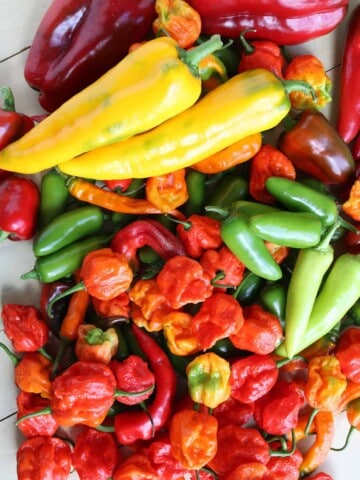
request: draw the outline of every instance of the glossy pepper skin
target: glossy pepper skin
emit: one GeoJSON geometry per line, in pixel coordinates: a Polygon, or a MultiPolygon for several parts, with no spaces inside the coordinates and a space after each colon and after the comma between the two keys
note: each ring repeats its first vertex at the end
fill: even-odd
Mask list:
{"type": "Polygon", "coordinates": [[[293,163],[295,167],[302,171],[311,175],[326,184],[331,184],[340,185],[345,183],[352,177],[355,168],[353,158],[350,150],[335,129],[321,112],[311,109],[305,109],[299,116],[295,125],[281,136],[278,147],[293,163]]]}
{"type": "Polygon", "coordinates": [[[88,0],[53,0],[46,11],[38,26],[25,64],[24,75],[29,85],[40,92],[39,99],[40,105],[50,113],[71,97],[93,82],[122,59],[128,52],[129,47],[134,43],[142,40],[148,31],[155,16],[154,0],[147,0],[140,2],[114,2],[99,0],[92,1],[88,0]]]}
{"type": "Polygon", "coordinates": [[[360,131],[360,81],[359,64],[358,60],[360,55],[360,6],[357,6],[354,10],[348,25],[342,58],[340,81],[339,107],[337,123],[337,130],[346,143],[351,142],[360,131]]]}
{"type": "MultiPolygon", "coordinates": [[[[50,413],[30,418],[20,423],[18,427],[23,435],[28,438],[38,436],[38,435],[51,437],[55,434],[59,426],[50,413]]],[[[17,418],[21,418],[23,416],[49,406],[49,400],[45,399],[38,395],[22,391],[20,391],[17,396],[16,400],[17,410],[17,418]]]]}

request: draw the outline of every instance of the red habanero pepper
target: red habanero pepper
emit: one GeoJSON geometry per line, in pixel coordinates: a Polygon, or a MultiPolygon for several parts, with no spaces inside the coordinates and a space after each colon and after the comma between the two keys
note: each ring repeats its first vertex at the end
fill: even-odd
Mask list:
{"type": "MultiPolygon", "coordinates": [[[[274,480],[299,480],[299,469],[303,459],[303,456],[301,452],[298,448],[295,448],[293,453],[285,456],[281,456],[276,455],[277,450],[282,450],[281,442],[271,442],[270,445],[271,451],[273,454],[270,459],[266,466],[271,474],[272,476],[269,478],[274,478],[274,480]]],[[[289,443],[288,447],[289,451],[292,447],[291,442],[287,442],[289,443]]]]}
{"type": "Polygon", "coordinates": [[[251,462],[249,463],[242,463],[235,468],[230,474],[226,476],[225,480],[276,480],[272,475],[269,475],[267,466],[266,466],[259,462],[251,462]]]}
{"type": "Polygon", "coordinates": [[[184,204],[189,198],[185,176],[186,171],[185,168],[158,176],[147,178],[145,182],[145,189],[146,199],[163,213],[169,213],[184,204]]]}
{"type": "MultiPolygon", "coordinates": [[[[116,378],[117,385],[117,389],[126,392],[133,392],[135,393],[150,389],[155,383],[155,376],[149,369],[148,364],[140,357],[136,355],[130,355],[121,362],[116,360],[112,360],[109,365],[116,378]]],[[[147,393],[142,394],[144,395],[134,396],[117,395],[116,400],[121,403],[128,405],[133,405],[141,403],[150,397],[151,392],[147,393]]]]}
{"type": "Polygon", "coordinates": [[[132,181],[131,177],[130,179],[106,180],[104,181],[104,185],[111,190],[114,190],[120,193],[124,193],[128,189],[132,182],[132,181]]]}
{"type": "Polygon", "coordinates": [[[120,451],[117,446],[115,438],[113,434],[109,432],[104,432],[86,427],[77,435],[72,453],[72,464],[78,475],[81,480],[92,480],[95,478],[98,480],[107,480],[112,477],[115,470],[121,459],[120,451]]]}
{"type": "Polygon", "coordinates": [[[280,321],[277,316],[264,310],[259,304],[253,304],[243,308],[244,322],[239,331],[235,334],[229,336],[231,343],[237,348],[259,354],[264,355],[271,353],[280,344],[283,337],[283,331],[280,321]]]}
{"type": "Polygon", "coordinates": [[[128,292],[124,292],[111,299],[107,300],[101,300],[94,297],[91,298],[91,302],[95,310],[98,315],[107,318],[116,317],[120,317],[129,318],[130,314],[130,300],[128,292]]]}
{"type": "Polygon", "coordinates": [[[156,470],[147,454],[135,452],[127,458],[122,462],[120,464],[113,474],[113,480],[127,480],[131,479],[152,480],[160,480],[156,470]]]}
{"type": "Polygon", "coordinates": [[[114,422],[115,432],[117,439],[120,444],[127,445],[131,444],[138,440],[146,440],[151,439],[158,430],[161,429],[169,418],[174,400],[177,384],[177,378],[174,370],[169,360],[166,355],[156,342],[145,332],[135,325],[132,325],[131,330],[140,348],[147,357],[149,365],[155,376],[155,395],[153,401],[147,408],[147,413],[144,411],[134,411],[122,412],[116,415],[114,422]]]}
{"type": "Polygon", "coordinates": [[[176,228],[176,233],[184,246],[186,255],[187,255],[193,258],[199,258],[202,254],[204,250],[211,249],[217,249],[223,245],[220,232],[220,222],[217,220],[207,216],[194,214],[187,218],[187,220],[183,223],[179,223],[176,228]]]}
{"type": "Polygon", "coordinates": [[[75,354],[78,360],[93,362],[100,362],[106,364],[110,362],[112,358],[117,352],[119,344],[119,340],[115,328],[111,327],[105,330],[105,331],[91,324],[87,323],[79,326],[77,336],[75,347],[75,354]]]}
{"type": "Polygon", "coordinates": [[[231,364],[231,375],[230,379],[231,385],[231,396],[243,403],[250,404],[270,391],[277,381],[279,373],[275,360],[269,355],[250,354],[246,357],[237,360],[231,364]]]}
{"type": "MultiPolygon", "coordinates": [[[[42,415],[29,418],[20,423],[18,427],[23,435],[28,438],[36,436],[54,436],[59,426],[58,424],[51,414],[46,413],[42,415]]],[[[20,391],[17,396],[16,400],[17,408],[17,420],[27,414],[35,412],[49,406],[50,405],[50,401],[36,394],[20,391]]]]}
{"type": "Polygon", "coordinates": [[[212,414],[218,419],[219,426],[223,426],[231,424],[242,426],[252,419],[254,408],[254,403],[249,403],[245,404],[232,397],[230,397],[212,410],[212,414]]]}
{"type": "Polygon", "coordinates": [[[192,319],[191,326],[193,332],[202,350],[206,350],[214,346],[217,341],[237,333],[244,323],[244,319],[241,306],[233,296],[225,293],[214,293],[204,300],[199,309],[194,315],[192,319]]]}
{"type": "Polygon", "coordinates": [[[262,146],[258,153],[254,156],[250,162],[249,192],[256,201],[267,204],[271,204],[275,203],[274,197],[266,190],[265,183],[268,177],[275,176],[279,176],[287,178],[295,181],[296,175],[295,167],[286,155],[276,148],[269,144],[267,144],[262,146]]]}
{"type": "Polygon", "coordinates": [[[221,288],[235,288],[240,284],[245,272],[245,265],[232,253],[228,247],[224,246],[217,250],[213,249],[207,249],[200,258],[200,263],[204,270],[212,280],[213,286],[221,288]]]}
{"type": "Polygon", "coordinates": [[[38,213],[40,201],[40,196],[39,189],[35,183],[31,179],[12,175],[0,181],[0,241],[6,238],[13,241],[20,240],[30,240],[35,234],[37,223],[38,213]]]}
{"type": "Polygon", "coordinates": [[[160,292],[166,299],[171,308],[176,309],[180,308],[189,303],[195,303],[202,302],[212,294],[213,288],[208,277],[205,273],[200,263],[195,259],[184,256],[175,256],[168,260],[162,268],[156,278],[156,282],[160,292]]]}
{"type": "Polygon", "coordinates": [[[46,398],[50,398],[52,389],[51,374],[52,362],[40,352],[28,352],[23,354],[21,359],[18,362],[14,370],[14,381],[18,388],[24,392],[40,394],[41,397],[46,398]]]}
{"type": "Polygon", "coordinates": [[[246,31],[240,35],[240,40],[242,47],[242,51],[240,61],[238,65],[238,72],[240,73],[255,68],[265,68],[271,71],[280,78],[283,77],[283,69],[285,65],[285,59],[279,45],[272,41],[256,40],[249,44],[245,38],[246,31]]]}
{"type": "Polygon", "coordinates": [[[146,245],[150,247],[163,258],[167,260],[176,255],[185,255],[185,249],[181,242],[177,237],[158,221],[150,219],[139,219],[132,222],[121,229],[113,237],[110,246],[115,252],[124,254],[128,260],[130,264],[136,266],[138,261],[136,255],[138,249],[146,245]]]}
{"type": "Polygon", "coordinates": [[[342,54],[340,81],[339,102],[337,125],[337,130],[346,143],[350,143],[360,132],[360,78],[359,69],[360,41],[360,4],[353,11],[349,22],[347,26],[346,36],[342,54]]]}
{"type": "Polygon", "coordinates": [[[351,380],[352,382],[360,384],[360,327],[351,326],[341,332],[340,336],[336,345],[334,354],[340,363],[341,371],[346,375],[347,379],[351,380]]]}
{"type": "Polygon", "coordinates": [[[67,442],[57,437],[41,436],[35,436],[22,442],[17,451],[17,476],[18,480],[41,479],[49,478],[59,480],[68,480],[71,469],[71,448],[67,442]]]}
{"type": "Polygon", "coordinates": [[[42,318],[38,309],[34,306],[30,305],[8,304],[3,304],[1,314],[4,326],[5,333],[11,342],[14,350],[18,352],[34,352],[41,348],[47,343],[49,336],[49,329],[42,318]]]}

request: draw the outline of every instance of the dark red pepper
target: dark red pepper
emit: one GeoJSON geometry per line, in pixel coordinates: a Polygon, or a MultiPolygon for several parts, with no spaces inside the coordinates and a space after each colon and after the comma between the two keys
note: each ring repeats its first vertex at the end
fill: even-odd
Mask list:
{"type": "Polygon", "coordinates": [[[10,240],[29,240],[35,235],[40,198],[39,188],[31,179],[13,175],[3,179],[0,183],[0,241],[6,238],[10,240]]]}
{"type": "Polygon", "coordinates": [[[26,62],[24,72],[25,78],[29,85],[40,92],[39,101],[44,109],[50,112],[57,108],[68,99],[96,80],[103,74],[119,62],[128,52],[129,47],[134,43],[141,41],[149,30],[155,17],[154,0],[144,0],[140,2],[112,2],[101,0],[53,0],[42,19],[39,25],[31,46],[26,62]]]}
{"type": "Polygon", "coordinates": [[[359,66],[360,48],[360,4],[354,10],[350,19],[347,29],[342,58],[338,109],[337,130],[346,143],[351,142],[360,131],[360,70],[359,66]]]}
{"type": "Polygon", "coordinates": [[[54,282],[41,284],[40,306],[40,310],[44,320],[53,334],[58,337],[59,335],[61,324],[66,314],[70,300],[70,298],[66,297],[54,303],[54,304],[51,310],[51,318],[48,314],[48,305],[55,297],[69,288],[71,284],[61,280],[54,282]]]}

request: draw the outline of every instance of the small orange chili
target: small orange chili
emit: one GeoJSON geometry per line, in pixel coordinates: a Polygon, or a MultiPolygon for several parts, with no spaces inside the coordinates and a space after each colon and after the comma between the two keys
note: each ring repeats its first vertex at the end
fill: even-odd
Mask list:
{"type": "Polygon", "coordinates": [[[201,18],[198,12],[186,2],[183,0],[156,0],[155,5],[155,10],[158,16],[153,23],[153,31],[155,35],[159,35],[163,31],[172,38],[183,48],[188,48],[194,44],[199,37],[201,32],[201,18]]]}
{"type": "Polygon", "coordinates": [[[350,190],[349,198],[342,204],[342,210],[351,218],[356,221],[360,221],[360,180],[356,179],[350,190]]]}
{"type": "Polygon", "coordinates": [[[286,68],[284,76],[285,80],[298,80],[307,82],[314,88],[315,94],[315,99],[311,95],[300,91],[295,91],[290,93],[290,100],[292,105],[295,109],[302,110],[309,108],[321,109],[323,107],[332,100],[330,93],[332,86],[332,81],[326,73],[323,64],[318,58],[310,54],[305,55],[300,55],[293,58],[286,68]]]}
{"type": "Polygon", "coordinates": [[[175,355],[184,356],[193,354],[201,350],[201,347],[197,338],[194,334],[192,328],[192,315],[186,312],[174,311],[165,316],[163,330],[169,350],[175,355]]]}
{"type": "MultiPolygon", "coordinates": [[[[85,290],[81,290],[74,292],[71,296],[66,313],[61,324],[60,331],[60,336],[69,340],[75,340],[77,336],[77,332],[80,325],[84,322],[85,318],[90,302],[90,297],[89,293],[85,290]]],[[[75,276],[76,279],[79,280],[79,272],[75,276]]]]}
{"type": "Polygon", "coordinates": [[[293,180],[296,178],[296,172],[292,163],[285,154],[276,148],[269,144],[267,144],[262,146],[258,153],[252,158],[250,165],[249,187],[249,191],[251,195],[256,201],[267,204],[271,204],[275,203],[275,199],[266,189],[265,184],[268,177],[275,176],[284,177],[293,180]]]}
{"type": "Polygon", "coordinates": [[[44,398],[50,398],[51,392],[51,378],[50,380],[52,363],[49,359],[39,352],[29,352],[24,354],[15,367],[14,376],[15,383],[19,389],[25,392],[39,394],[44,398]]]}
{"type": "Polygon", "coordinates": [[[191,165],[191,168],[202,173],[211,174],[218,173],[250,160],[260,149],[262,145],[262,135],[258,133],[253,135],[248,136],[241,140],[224,149],[201,161],[191,165]]]}
{"type": "Polygon", "coordinates": [[[118,350],[119,342],[118,336],[115,329],[111,327],[105,330],[105,331],[91,324],[84,324],[79,326],[75,349],[76,359],[91,362],[100,362],[105,364],[109,363],[118,350]]]}
{"type": "Polygon", "coordinates": [[[181,169],[174,172],[171,172],[166,174],[148,178],[145,182],[146,199],[163,213],[169,213],[185,203],[189,198],[185,176],[186,171],[185,169],[181,169]]]}

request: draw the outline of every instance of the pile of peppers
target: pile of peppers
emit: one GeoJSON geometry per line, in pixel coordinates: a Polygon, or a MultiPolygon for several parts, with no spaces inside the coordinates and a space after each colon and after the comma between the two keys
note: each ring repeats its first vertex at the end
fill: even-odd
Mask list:
{"type": "Polygon", "coordinates": [[[360,8],[353,9],[345,44],[338,123],[334,127],[320,110],[332,100],[332,83],[320,59],[310,54],[289,58],[282,47],[332,32],[345,16],[349,2],[250,2],[235,0],[211,4],[202,1],[164,0],[112,7],[103,2],[59,2],[54,0],[39,27],[25,67],[25,79],[41,92],[39,102],[50,114],[36,121],[16,111],[10,88],[3,88],[0,116],[0,241],[31,240],[35,266],[20,277],[40,282],[40,297],[32,304],[3,303],[0,316],[10,345],[0,344],[14,366],[14,380],[18,389],[16,425],[23,437],[17,452],[18,480],[55,478],[66,480],[74,469],[81,480],[173,479],[264,480],[333,479],[321,469],[330,451],[343,450],[360,429],[360,183],[356,149],[359,143],[359,112],[351,107],[354,89],[349,89],[352,68],[358,61],[360,8]],[[350,430],[342,445],[334,445],[335,419],[341,414],[346,416],[350,430]],[[67,48],[62,58],[56,52],[64,46],[55,33],[66,24],[67,48]],[[42,181],[35,183],[30,174],[40,172],[42,181]],[[37,66],[46,51],[48,65],[37,66]],[[64,82],[52,84],[55,72],[64,82]],[[291,21],[299,25],[290,36],[291,21]]]}

